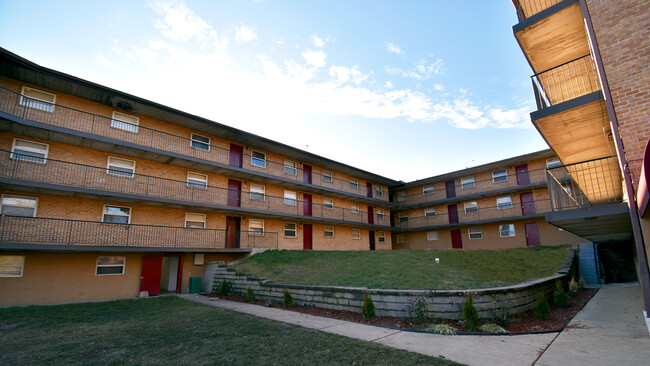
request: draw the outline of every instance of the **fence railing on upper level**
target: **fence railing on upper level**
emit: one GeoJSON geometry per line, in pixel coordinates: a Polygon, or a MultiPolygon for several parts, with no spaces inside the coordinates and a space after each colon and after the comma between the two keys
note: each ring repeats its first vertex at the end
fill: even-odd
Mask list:
{"type": "Polygon", "coordinates": [[[514,6],[517,13],[518,19],[520,21],[527,19],[536,14],[562,1],[563,0],[511,0],[514,6]]]}
{"type": "Polygon", "coordinates": [[[587,55],[534,75],[531,77],[535,97],[538,110],[539,110],[600,90],[600,84],[598,81],[594,63],[590,55],[587,55]]]}
{"type": "MultiPolygon", "coordinates": [[[[110,246],[169,248],[194,250],[226,248],[226,241],[227,231],[219,229],[202,229],[178,227],[126,224],[109,223],[75,220],[0,215],[0,243],[15,243],[53,245],[110,246]]],[[[235,230],[230,233],[237,237],[230,241],[240,248],[255,248],[278,249],[278,234],[274,232],[264,232],[262,236],[260,232],[235,230]]]]}
{"type": "Polygon", "coordinates": [[[333,176],[334,172],[323,171],[317,172],[301,168],[298,161],[274,161],[266,156],[256,155],[235,151],[203,141],[193,140],[190,136],[184,137],[100,115],[79,110],[30,98],[0,86],[0,111],[19,118],[68,129],[162,151],[243,169],[252,174],[266,174],[308,185],[326,188],[348,194],[352,194],[387,201],[389,193],[375,184],[370,188],[357,179],[341,179],[333,176]]]}

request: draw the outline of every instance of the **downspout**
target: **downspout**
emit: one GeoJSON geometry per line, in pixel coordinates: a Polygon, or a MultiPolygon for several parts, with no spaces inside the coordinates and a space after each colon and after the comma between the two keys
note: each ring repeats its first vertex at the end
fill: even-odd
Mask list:
{"type": "Polygon", "coordinates": [[[639,280],[642,290],[644,305],[644,314],[647,322],[650,311],[650,273],[644,244],[633,186],[629,171],[629,167],[624,154],[623,143],[620,135],[619,126],[613,104],[598,45],[587,5],[585,0],[579,0],[586,28],[592,54],[595,61],[597,71],[601,84],[607,110],[609,116],[620,168],[623,176],[635,243],[639,265],[639,280]]]}

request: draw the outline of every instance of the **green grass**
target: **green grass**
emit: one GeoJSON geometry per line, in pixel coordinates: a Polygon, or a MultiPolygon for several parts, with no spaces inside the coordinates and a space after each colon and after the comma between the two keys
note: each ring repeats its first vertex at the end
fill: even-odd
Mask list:
{"type": "Polygon", "coordinates": [[[444,360],[390,348],[380,345],[276,322],[205,305],[193,303],[176,297],[163,297],[68,305],[19,307],[0,309],[0,365],[123,365],[127,364],[150,365],[324,365],[330,364],[385,365],[451,365],[455,363],[444,360]]]}
{"type": "Polygon", "coordinates": [[[237,263],[237,268],[242,272],[269,279],[276,282],[317,285],[352,286],[385,289],[432,289],[445,290],[485,288],[515,284],[528,280],[553,275],[566,260],[566,246],[558,247],[536,247],[499,250],[381,251],[299,251],[279,250],[268,251],[243,259],[237,263]],[[438,265],[434,261],[436,257],[441,258],[438,265]]]}

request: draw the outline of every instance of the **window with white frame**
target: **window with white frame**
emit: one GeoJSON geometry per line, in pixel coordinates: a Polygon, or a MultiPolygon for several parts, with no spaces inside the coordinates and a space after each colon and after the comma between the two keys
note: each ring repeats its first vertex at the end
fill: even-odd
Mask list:
{"type": "Polygon", "coordinates": [[[190,213],[186,213],[185,222],[185,226],[186,228],[190,228],[205,229],[206,225],[206,215],[204,214],[190,213]]]}
{"type": "Polygon", "coordinates": [[[324,170],[322,172],[322,178],[324,182],[329,182],[329,183],[333,182],[333,177],[332,172],[324,170]]]}
{"type": "Polygon", "coordinates": [[[401,191],[403,192],[397,192],[397,201],[399,202],[403,202],[407,200],[407,195],[405,191],[401,191]]]}
{"type": "Polygon", "coordinates": [[[0,214],[4,215],[15,216],[32,217],[36,217],[36,212],[38,199],[36,197],[32,197],[12,195],[1,195],[1,205],[0,214]]]}
{"type": "Polygon", "coordinates": [[[112,117],[111,123],[111,127],[118,129],[124,130],[130,132],[137,133],[139,125],[139,118],[135,116],[125,114],[120,112],[114,111],[112,117]]]}
{"type": "Polygon", "coordinates": [[[507,171],[506,169],[502,169],[500,170],[496,170],[492,172],[492,175],[493,183],[505,182],[508,181],[508,176],[507,171]]]}
{"type": "Polygon", "coordinates": [[[190,188],[207,189],[208,180],[208,176],[204,174],[201,174],[192,172],[188,172],[187,181],[187,186],[190,188]]]}
{"type": "Polygon", "coordinates": [[[466,189],[475,187],[475,185],[474,176],[468,176],[470,177],[465,177],[461,178],[461,185],[462,189],[466,189]]]}
{"type": "Polygon", "coordinates": [[[359,205],[357,204],[351,204],[351,213],[356,214],[360,213],[359,212],[359,205]]]}
{"type": "Polygon", "coordinates": [[[324,198],[323,204],[323,208],[332,210],[334,207],[333,203],[333,199],[331,198],[324,198]]]}
{"type": "Polygon", "coordinates": [[[102,218],[102,222],[107,223],[112,223],[129,224],[130,220],[131,208],[129,207],[116,206],[108,205],[104,205],[102,218]]]}
{"type": "Polygon", "coordinates": [[[505,225],[500,225],[500,236],[503,237],[511,237],[515,236],[515,229],[514,224],[503,224],[505,225]]]}
{"type": "Polygon", "coordinates": [[[477,203],[476,201],[471,201],[469,202],[465,202],[464,205],[464,210],[466,214],[478,212],[478,208],[477,203]]]}
{"type": "Polygon", "coordinates": [[[297,236],[297,224],[295,223],[285,223],[284,226],[284,237],[291,238],[296,238],[297,236]]]}
{"type": "Polygon", "coordinates": [[[21,95],[20,99],[19,104],[27,107],[41,110],[53,113],[56,99],[56,95],[54,94],[35,89],[26,86],[22,86],[21,95]]]}
{"type": "Polygon", "coordinates": [[[428,231],[427,234],[427,239],[428,241],[432,241],[439,240],[439,236],[438,231],[428,231]]]}
{"type": "Polygon", "coordinates": [[[378,243],[385,243],[386,241],[385,233],[384,231],[380,231],[376,233],[378,243]]]}
{"type": "Polygon", "coordinates": [[[398,243],[405,243],[406,241],[406,234],[404,233],[400,233],[396,235],[396,239],[398,243]]]}
{"type": "Polygon", "coordinates": [[[297,163],[294,161],[288,160],[284,160],[284,172],[287,174],[292,175],[296,175],[297,173],[297,163]]]}
{"type": "Polygon", "coordinates": [[[423,195],[430,195],[434,193],[434,187],[433,185],[423,186],[423,195]]]}
{"type": "Polygon", "coordinates": [[[109,157],[107,167],[107,173],[116,176],[129,178],[133,178],[135,170],[135,161],[114,157],[109,157]]]}
{"type": "Polygon", "coordinates": [[[427,217],[431,217],[436,216],[436,209],[432,207],[430,208],[425,208],[424,211],[424,216],[427,217]]]}
{"type": "Polygon", "coordinates": [[[354,189],[358,189],[359,188],[358,179],[351,178],[349,182],[350,184],[350,188],[354,189]]]}
{"type": "Polygon", "coordinates": [[[96,271],[96,275],[123,275],[125,272],[125,256],[101,256],[97,258],[96,271]]]}
{"type": "Polygon", "coordinates": [[[352,239],[358,240],[361,239],[361,233],[360,229],[352,229],[352,239]]]}
{"type": "Polygon", "coordinates": [[[503,197],[498,197],[496,201],[497,203],[497,209],[500,210],[513,208],[512,200],[510,196],[505,196],[503,197]]]}
{"type": "Polygon", "coordinates": [[[546,165],[548,169],[557,167],[562,166],[562,164],[559,158],[552,158],[546,160],[546,165]]]}
{"type": "Polygon", "coordinates": [[[285,189],[284,194],[284,203],[285,205],[296,206],[296,192],[292,191],[286,191],[285,189]]]}
{"type": "Polygon", "coordinates": [[[20,160],[45,164],[48,154],[49,148],[48,144],[39,143],[31,141],[19,139],[14,139],[12,149],[11,159],[16,159],[20,160]]]}
{"type": "Polygon", "coordinates": [[[25,258],[24,256],[6,255],[0,255],[0,277],[22,277],[23,273],[24,264],[25,258]]]}
{"type": "Polygon", "coordinates": [[[256,236],[263,236],[264,234],[264,220],[256,219],[250,219],[249,222],[249,231],[250,231],[249,235],[256,236]]]}
{"type": "Polygon", "coordinates": [[[251,154],[251,165],[254,166],[264,168],[266,167],[266,154],[261,152],[256,151],[252,151],[251,154]]]}
{"type": "Polygon", "coordinates": [[[334,230],[333,226],[324,226],[324,237],[327,238],[333,238],[334,236],[334,230]]]}
{"type": "Polygon", "coordinates": [[[380,186],[375,186],[375,193],[376,197],[383,197],[383,188],[380,186]]]}
{"type": "Polygon", "coordinates": [[[191,147],[207,151],[211,150],[210,149],[210,138],[208,137],[192,133],[191,136],[191,147]]]}
{"type": "Polygon", "coordinates": [[[265,186],[254,184],[250,184],[250,200],[255,201],[265,201],[265,186]]]}
{"type": "Polygon", "coordinates": [[[384,210],[382,208],[378,208],[376,213],[378,221],[379,220],[383,220],[384,218],[384,210]]]}
{"type": "Polygon", "coordinates": [[[469,239],[482,239],[482,228],[478,227],[473,227],[475,228],[470,228],[468,229],[469,239]]]}
{"type": "Polygon", "coordinates": [[[408,212],[400,212],[398,216],[399,218],[399,222],[402,223],[407,222],[409,221],[409,217],[408,212]]]}

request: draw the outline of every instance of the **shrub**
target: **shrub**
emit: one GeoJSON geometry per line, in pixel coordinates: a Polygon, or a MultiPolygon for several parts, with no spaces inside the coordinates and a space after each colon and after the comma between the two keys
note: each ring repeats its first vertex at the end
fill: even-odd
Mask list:
{"type": "Polygon", "coordinates": [[[507,304],[508,303],[503,302],[499,308],[496,308],[496,303],[496,297],[494,297],[493,303],[495,307],[490,309],[490,317],[492,321],[500,326],[506,326],[514,321],[511,316],[512,311],[512,307],[507,304]]]}
{"type": "Polygon", "coordinates": [[[478,312],[476,308],[473,303],[472,295],[469,293],[468,298],[464,304],[462,311],[463,326],[470,330],[475,330],[479,324],[478,312]]]}
{"type": "Polygon", "coordinates": [[[374,319],[375,317],[374,305],[370,296],[367,292],[364,291],[364,302],[362,308],[362,312],[363,316],[366,321],[370,321],[374,319]]]}
{"type": "Polygon", "coordinates": [[[293,307],[294,303],[293,299],[290,293],[285,289],[283,297],[283,304],[285,308],[289,308],[293,307]]]}
{"type": "Polygon", "coordinates": [[[426,322],[427,314],[428,302],[429,301],[422,297],[415,297],[409,299],[407,305],[406,304],[407,309],[408,317],[417,323],[422,324],[426,322]]]}
{"type": "Polygon", "coordinates": [[[246,292],[245,299],[247,302],[251,302],[255,301],[256,298],[254,293],[252,289],[249,287],[248,287],[246,292]]]}
{"type": "Polygon", "coordinates": [[[481,325],[479,329],[482,331],[492,333],[509,333],[507,330],[497,324],[491,323],[487,323],[489,324],[485,324],[481,325]]]}
{"type": "Polygon", "coordinates": [[[571,280],[569,283],[569,292],[572,297],[578,290],[578,283],[576,282],[574,277],[573,276],[571,280]]]}
{"type": "Polygon", "coordinates": [[[457,329],[455,327],[445,324],[435,324],[427,328],[428,330],[438,334],[445,335],[454,335],[457,333],[457,329]]]}
{"type": "Polygon", "coordinates": [[[533,313],[536,318],[539,319],[546,319],[550,314],[550,306],[542,291],[537,299],[537,300],[533,309],[533,313]]]}
{"type": "Polygon", "coordinates": [[[560,280],[556,280],[556,289],[553,295],[553,305],[557,307],[561,307],[564,308],[568,307],[569,303],[569,296],[564,290],[562,284],[560,280]]]}
{"type": "Polygon", "coordinates": [[[223,280],[219,288],[218,293],[219,296],[227,296],[230,290],[230,286],[226,280],[223,280]]]}

